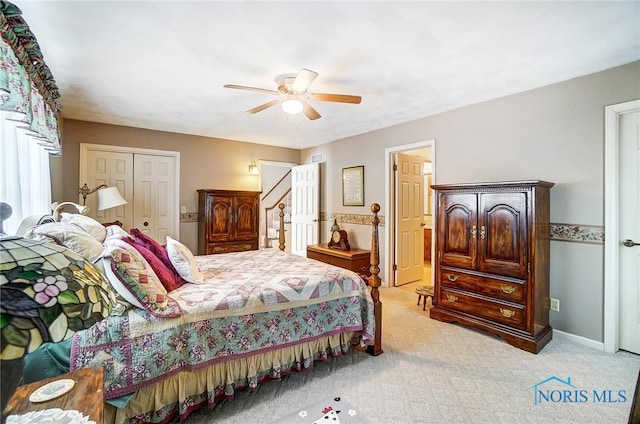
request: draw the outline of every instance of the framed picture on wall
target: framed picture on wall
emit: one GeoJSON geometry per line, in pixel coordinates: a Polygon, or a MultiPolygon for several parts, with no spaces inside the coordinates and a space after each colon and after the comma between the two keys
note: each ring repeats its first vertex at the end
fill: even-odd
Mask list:
{"type": "Polygon", "coordinates": [[[364,166],[355,166],[355,167],[342,168],[342,184],[343,206],[364,206],[364,166]]]}

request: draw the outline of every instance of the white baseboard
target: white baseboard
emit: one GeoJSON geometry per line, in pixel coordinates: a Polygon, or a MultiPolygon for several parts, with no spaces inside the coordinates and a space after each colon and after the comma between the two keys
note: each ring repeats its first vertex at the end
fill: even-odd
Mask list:
{"type": "Polygon", "coordinates": [[[604,351],[604,343],[593,340],[580,336],[554,329],[553,332],[553,337],[560,339],[567,340],[589,347],[600,351],[604,351]]]}

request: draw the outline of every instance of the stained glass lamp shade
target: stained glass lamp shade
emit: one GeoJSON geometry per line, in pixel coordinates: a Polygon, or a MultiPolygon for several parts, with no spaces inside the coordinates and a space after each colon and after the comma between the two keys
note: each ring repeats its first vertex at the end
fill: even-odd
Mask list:
{"type": "Polygon", "coordinates": [[[0,329],[1,333],[0,360],[20,358],[26,354],[33,351],[44,342],[58,342],[69,338],[76,332],[89,327],[108,316],[116,303],[115,293],[99,270],[88,261],[69,249],[52,243],[14,237],[0,238],[0,329]]]}

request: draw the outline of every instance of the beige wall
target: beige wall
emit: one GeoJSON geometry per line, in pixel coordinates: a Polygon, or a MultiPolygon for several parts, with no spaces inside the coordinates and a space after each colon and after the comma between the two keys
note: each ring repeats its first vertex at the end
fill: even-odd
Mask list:
{"type": "MultiPolygon", "coordinates": [[[[302,163],[308,163],[312,154],[324,153],[322,210],[328,213],[346,213],[367,214],[371,202],[379,202],[384,210],[388,195],[385,191],[385,148],[435,139],[435,178],[438,183],[539,179],[555,182],[556,186],[551,190],[551,222],[556,223],[603,226],[604,194],[604,106],[640,98],[640,61],[630,64],[557,84],[451,111],[408,123],[341,140],[302,151],[302,163]],[[340,186],[341,167],[365,165],[365,207],[342,207],[340,186]]],[[[556,329],[597,341],[603,341],[603,245],[552,241],[551,248],[551,296],[560,299],[560,312],[550,312],[551,325],[556,329]]],[[[381,256],[384,256],[385,243],[382,239],[381,256]]]]}
{"type": "MultiPolygon", "coordinates": [[[[261,191],[260,177],[247,174],[250,161],[268,160],[298,163],[300,159],[300,150],[288,149],[235,141],[180,134],[71,120],[64,120],[62,139],[64,155],[60,158],[52,158],[52,201],[73,200],[78,198],[79,178],[79,147],[81,143],[113,145],[180,152],[180,205],[185,206],[188,212],[197,212],[197,189],[205,188],[251,190],[261,191]]],[[[193,251],[197,251],[197,222],[183,222],[180,226],[180,239],[193,251]]]]}
{"type": "MultiPolygon", "coordinates": [[[[247,175],[248,162],[253,159],[308,163],[312,154],[323,152],[321,212],[370,215],[370,203],[379,202],[383,212],[389,195],[385,192],[385,149],[435,139],[435,178],[438,183],[532,179],[543,179],[557,183],[551,191],[551,219],[553,223],[602,226],[604,205],[603,126],[604,106],[640,98],[640,61],[627,65],[542,88],[455,110],[408,123],[337,141],[302,151],[224,140],[68,120],[64,120],[63,157],[52,159],[53,201],[77,199],[79,143],[107,144],[177,151],[181,152],[181,203],[191,212],[197,208],[196,188],[259,189],[259,179],[247,175]],[[365,207],[343,207],[341,197],[341,168],[365,165],[365,207]]],[[[550,314],[551,324],[555,329],[597,341],[603,341],[603,245],[551,241],[551,296],[561,299],[561,310],[550,314]]],[[[350,233],[350,241],[353,246],[368,248],[370,241],[370,227],[362,225],[343,225],[350,233]]],[[[180,228],[182,240],[195,249],[196,223],[183,223],[180,228]]],[[[321,239],[325,242],[329,227],[323,221],[321,239]]],[[[386,243],[381,229],[381,258],[385,255],[386,243]]]]}

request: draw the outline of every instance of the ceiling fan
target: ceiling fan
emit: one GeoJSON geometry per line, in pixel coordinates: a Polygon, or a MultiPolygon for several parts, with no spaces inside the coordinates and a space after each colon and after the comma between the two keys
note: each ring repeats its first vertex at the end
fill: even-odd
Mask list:
{"type": "Polygon", "coordinates": [[[253,87],[229,84],[224,85],[225,88],[229,88],[260,92],[279,96],[276,99],[246,111],[249,114],[254,114],[261,111],[276,105],[281,104],[284,111],[291,114],[303,112],[308,119],[313,120],[320,118],[321,116],[306,100],[359,104],[362,97],[353,95],[320,93],[313,93],[308,91],[309,86],[318,77],[318,73],[304,68],[294,77],[285,77],[279,84],[277,90],[273,90],[253,87]]]}

